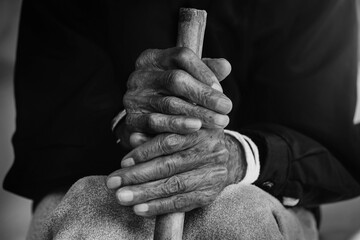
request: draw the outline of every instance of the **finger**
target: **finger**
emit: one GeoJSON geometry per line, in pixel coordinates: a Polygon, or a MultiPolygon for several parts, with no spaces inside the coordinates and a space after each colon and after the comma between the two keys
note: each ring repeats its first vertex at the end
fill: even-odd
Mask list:
{"type": "Polygon", "coordinates": [[[118,124],[118,125],[113,131],[116,137],[117,143],[121,145],[123,148],[128,149],[132,149],[150,140],[151,136],[141,132],[129,132],[129,130],[125,125],[124,123],[120,123],[122,124],[118,124]]]}
{"type": "Polygon", "coordinates": [[[151,137],[148,135],[144,133],[138,132],[134,132],[130,134],[129,141],[130,145],[134,148],[135,148],[145,143],[150,140],[151,140],[151,137]]]}
{"type": "Polygon", "coordinates": [[[137,70],[131,74],[127,83],[128,89],[133,90],[127,92],[124,97],[124,106],[128,109],[132,109],[139,106],[134,106],[134,103],[141,106],[147,106],[149,102],[148,98],[143,96],[135,90],[139,88],[141,89],[147,86],[151,90],[145,93],[150,96],[159,94],[159,93],[167,95],[178,96],[209,109],[222,114],[227,114],[231,111],[232,105],[232,101],[222,93],[199,81],[195,78],[185,71],[181,70],[153,71],[146,70],[137,70]]]}
{"type": "Polygon", "coordinates": [[[203,168],[172,176],[172,177],[138,185],[124,187],[117,190],[116,195],[118,200],[121,205],[128,206],[147,202],[151,200],[165,198],[175,195],[196,191],[203,191],[207,190],[220,191],[224,185],[220,179],[226,179],[227,173],[225,167],[214,168],[203,168]]]}
{"type": "Polygon", "coordinates": [[[216,151],[206,154],[194,154],[190,151],[180,152],[167,156],[159,157],[152,160],[131,166],[124,169],[120,169],[112,173],[108,176],[107,183],[108,188],[115,189],[121,186],[125,186],[138,184],[170,177],[176,174],[192,170],[211,163],[212,164],[224,165],[228,157],[228,153],[226,149],[216,151]]]}
{"type": "Polygon", "coordinates": [[[232,104],[231,100],[222,93],[200,82],[195,79],[190,75],[184,71],[180,70],[170,70],[164,72],[161,78],[161,82],[165,88],[174,94],[175,96],[179,96],[189,100],[192,102],[219,113],[224,114],[228,114],[232,108],[232,104]]]}
{"type": "Polygon", "coordinates": [[[141,145],[134,149],[125,156],[124,156],[120,166],[124,167],[129,167],[138,163],[145,162],[157,157],[165,155],[169,155],[176,152],[186,149],[200,142],[204,138],[204,134],[200,131],[188,135],[168,134],[162,134],[155,137],[149,141],[141,145]]]}
{"type": "Polygon", "coordinates": [[[184,180],[188,182],[185,184],[183,177],[179,176],[173,176],[173,177],[143,184],[134,186],[129,186],[121,188],[117,190],[116,195],[117,199],[121,205],[126,206],[130,206],[150,201],[151,200],[163,198],[171,196],[177,194],[185,193],[185,192],[194,190],[194,184],[190,184],[190,181],[184,180]],[[189,184],[189,187],[184,185],[189,184]]]}
{"type": "Polygon", "coordinates": [[[200,193],[194,192],[190,192],[192,193],[181,194],[167,198],[155,200],[149,202],[136,205],[133,208],[135,214],[145,217],[149,217],[168,213],[177,212],[186,212],[201,206],[197,201],[196,196],[200,193]]]}
{"type": "Polygon", "coordinates": [[[116,140],[117,144],[118,144],[124,148],[129,150],[134,148],[135,147],[131,146],[130,138],[131,134],[128,130],[125,124],[125,122],[121,122],[123,123],[118,124],[114,130],[113,131],[114,135],[116,136],[116,140]]]}
{"type": "Polygon", "coordinates": [[[221,58],[217,59],[207,58],[203,58],[202,60],[212,71],[216,76],[219,82],[220,82],[223,80],[230,74],[231,70],[231,64],[225,59],[221,58]]]}
{"type": "Polygon", "coordinates": [[[126,124],[134,131],[144,132],[151,133],[165,133],[163,132],[172,133],[187,134],[196,131],[200,129],[202,124],[200,120],[195,118],[184,116],[171,115],[167,115],[159,113],[129,113],[126,118],[126,124]]]}
{"type": "Polygon", "coordinates": [[[168,213],[179,212],[187,212],[199,207],[202,207],[208,205],[215,200],[216,194],[215,193],[209,196],[204,196],[204,199],[200,199],[201,192],[191,192],[189,193],[181,194],[173,196],[166,198],[149,201],[149,202],[136,205],[133,207],[134,213],[140,216],[148,217],[160,215],[168,213]]]}
{"type": "Polygon", "coordinates": [[[142,53],[139,57],[136,62],[136,69],[148,69],[153,68],[165,70],[177,69],[181,69],[187,72],[196,79],[201,82],[221,92],[223,92],[222,88],[216,76],[212,70],[190,49],[185,47],[176,47],[163,50],[153,49],[147,50],[142,53]]]}
{"type": "Polygon", "coordinates": [[[195,118],[200,119],[202,124],[200,127],[213,129],[214,128],[225,128],[229,123],[229,117],[226,115],[219,114],[213,111],[203,107],[196,105],[192,104],[177,97],[165,96],[167,97],[162,97],[154,98],[150,101],[152,106],[152,111],[159,112],[170,115],[181,115],[195,118]]]}
{"type": "Polygon", "coordinates": [[[150,86],[152,90],[153,89],[155,90],[159,88],[159,83],[158,78],[162,76],[163,71],[150,69],[151,70],[144,69],[140,69],[131,73],[128,79],[127,84],[127,90],[131,90],[139,88],[141,89],[147,86],[150,86]]]}

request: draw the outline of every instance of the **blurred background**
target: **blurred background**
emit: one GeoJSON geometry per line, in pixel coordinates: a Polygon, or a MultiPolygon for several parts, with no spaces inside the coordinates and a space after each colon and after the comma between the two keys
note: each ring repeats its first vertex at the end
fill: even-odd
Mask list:
{"type": "MultiPolygon", "coordinates": [[[[13,92],[13,75],[19,15],[21,0],[0,0],[0,181],[1,183],[13,160],[13,153],[11,143],[11,137],[15,128],[15,116],[13,92]]],[[[340,203],[327,205],[323,207],[321,231],[321,239],[326,240],[341,240],[345,239],[352,240],[360,240],[360,198],[340,203]]],[[[31,219],[31,202],[28,200],[7,192],[0,188],[0,240],[17,240],[24,239],[31,219]]],[[[360,123],[360,105],[358,102],[357,112],[355,118],[360,123]]],[[[358,81],[358,89],[360,94],[360,81],[358,81]]]]}
{"type": "MultiPolygon", "coordinates": [[[[21,0],[0,0],[0,181],[2,182],[6,173],[10,167],[13,160],[13,153],[11,143],[11,137],[15,128],[15,114],[13,92],[13,73],[18,25],[21,0]]],[[[0,239],[5,240],[16,240],[25,239],[26,232],[30,221],[31,211],[31,202],[25,199],[6,192],[0,187],[0,239]]]]}

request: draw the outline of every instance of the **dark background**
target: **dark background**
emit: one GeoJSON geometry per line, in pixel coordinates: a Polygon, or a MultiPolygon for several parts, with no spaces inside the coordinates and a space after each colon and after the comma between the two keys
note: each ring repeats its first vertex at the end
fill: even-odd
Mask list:
{"type": "MultiPolygon", "coordinates": [[[[13,93],[13,83],[12,85],[16,45],[18,20],[21,0],[0,0],[0,180],[2,181],[13,160],[13,153],[11,145],[11,137],[15,127],[14,121],[15,115],[13,93]]],[[[323,207],[323,221],[321,229],[321,233],[322,239],[331,240],[344,240],[342,239],[360,240],[360,198],[341,203],[328,205],[323,207]],[[358,232],[356,236],[354,234],[358,232]]],[[[17,240],[24,239],[30,220],[31,214],[30,209],[31,205],[30,201],[4,191],[1,187],[0,192],[0,240],[17,240]]],[[[360,122],[360,100],[358,101],[357,112],[354,121],[360,122]]],[[[360,84],[358,84],[358,91],[360,94],[360,84]]]]}

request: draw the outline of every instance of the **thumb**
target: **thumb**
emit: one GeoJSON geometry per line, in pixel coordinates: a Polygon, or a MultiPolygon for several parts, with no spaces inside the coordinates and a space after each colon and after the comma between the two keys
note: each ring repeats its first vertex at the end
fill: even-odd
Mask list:
{"type": "Polygon", "coordinates": [[[222,58],[203,58],[202,60],[213,72],[219,81],[220,82],[223,80],[230,74],[231,70],[231,65],[226,59],[222,58]]]}

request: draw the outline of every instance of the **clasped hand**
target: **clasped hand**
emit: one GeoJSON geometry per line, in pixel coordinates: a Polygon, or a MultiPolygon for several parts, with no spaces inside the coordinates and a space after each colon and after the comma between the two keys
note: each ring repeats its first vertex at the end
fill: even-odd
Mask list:
{"type": "Polygon", "coordinates": [[[186,211],[205,206],[212,202],[225,186],[239,181],[243,174],[244,165],[241,154],[241,147],[232,140],[230,136],[225,136],[223,129],[230,122],[227,114],[231,111],[232,103],[223,93],[219,81],[223,80],[231,71],[231,65],[224,59],[200,59],[190,50],[186,48],[171,48],[163,50],[148,50],[142,53],[136,62],[136,69],[130,76],[127,85],[128,89],[123,100],[127,113],[126,121],[118,129],[116,133],[124,146],[134,148],[123,159],[121,163],[122,168],[111,174],[107,180],[107,187],[116,191],[116,196],[120,204],[126,206],[133,206],[136,214],[144,216],[152,216],[171,212],[186,211]]]}

